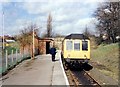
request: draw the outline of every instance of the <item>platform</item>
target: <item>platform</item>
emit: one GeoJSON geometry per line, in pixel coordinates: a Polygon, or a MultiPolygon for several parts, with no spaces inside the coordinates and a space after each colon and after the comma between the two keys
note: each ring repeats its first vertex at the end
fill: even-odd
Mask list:
{"type": "Polygon", "coordinates": [[[61,58],[60,53],[60,51],[57,51],[56,57],[56,61],[52,63],[51,56],[50,54],[44,55],[39,55],[35,57],[35,60],[33,60],[29,59],[24,61],[20,64],[18,65],[6,75],[2,77],[3,81],[2,85],[69,85],[66,75],[62,66],[61,58]]]}

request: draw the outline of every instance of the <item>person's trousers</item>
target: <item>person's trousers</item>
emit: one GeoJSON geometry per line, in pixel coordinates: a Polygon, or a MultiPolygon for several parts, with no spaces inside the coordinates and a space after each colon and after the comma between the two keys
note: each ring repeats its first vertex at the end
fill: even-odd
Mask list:
{"type": "Polygon", "coordinates": [[[55,55],[52,55],[52,61],[55,61],[55,55]]]}

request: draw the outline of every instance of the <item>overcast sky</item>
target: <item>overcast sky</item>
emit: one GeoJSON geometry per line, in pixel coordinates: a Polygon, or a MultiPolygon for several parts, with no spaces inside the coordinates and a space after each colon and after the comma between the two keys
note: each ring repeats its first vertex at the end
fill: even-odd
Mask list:
{"type": "MultiPolygon", "coordinates": [[[[3,16],[2,15],[2,11],[4,11],[4,30],[6,35],[14,35],[19,34],[20,30],[24,27],[30,24],[31,22],[37,24],[39,28],[40,27],[41,27],[40,32],[41,30],[41,33],[47,32],[46,31],[47,18],[50,12],[52,16],[52,23],[53,31],[56,33],[62,34],[66,35],[72,33],[82,33],[84,30],[86,26],[92,31],[96,30],[95,29],[94,24],[96,21],[96,20],[92,15],[96,9],[98,5],[99,2],[96,2],[99,0],[58,0],[39,0],[39,1],[34,0],[34,3],[33,0],[29,0],[29,2],[24,0],[21,0],[12,2],[12,0],[6,0],[6,3],[5,0],[4,0],[4,4],[2,1],[0,4],[0,25],[1,23],[0,29],[1,27],[0,32],[2,32],[2,20],[3,16]]],[[[1,36],[2,34],[2,33],[0,34],[1,36]]]]}

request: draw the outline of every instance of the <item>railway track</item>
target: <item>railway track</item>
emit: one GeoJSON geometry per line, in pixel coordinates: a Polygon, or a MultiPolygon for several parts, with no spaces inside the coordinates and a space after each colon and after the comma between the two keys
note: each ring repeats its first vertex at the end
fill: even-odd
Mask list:
{"type": "Polygon", "coordinates": [[[93,87],[101,87],[97,81],[91,76],[90,75],[89,73],[84,70],[81,71],[77,70],[78,71],[74,70],[73,70],[68,69],[70,68],[66,69],[66,65],[65,67],[64,65],[65,69],[69,82],[70,86],[74,86],[73,85],[77,87],[79,86],[82,87],[90,87],[88,86],[93,87]]]}
{"type": "Polygon", "coordinates": [[[77,87],[79,85],[79,81],[78,80],[73,73],[69,70],[66,71],[69,82],[70,86],[74,86],[73,85],[77,87]]]}
{"type": "Polygon", "coordinates": [[[90,73],[88,73],[85,71],[84,71],[90,79],[91,79],[94,86],[101,87],[101,85],[97,82],[99,81],[96,81],[93,77],[88,74],[90,73]]]}
{"type": "Polygon", "coordinates": [[[101,87],[98,82],[85,71],[84,70],[82,71],[72,71],[72,74],[73,72],[75,76],[79,81],[79,85],[87,86],[96,87],[101,87]]]}

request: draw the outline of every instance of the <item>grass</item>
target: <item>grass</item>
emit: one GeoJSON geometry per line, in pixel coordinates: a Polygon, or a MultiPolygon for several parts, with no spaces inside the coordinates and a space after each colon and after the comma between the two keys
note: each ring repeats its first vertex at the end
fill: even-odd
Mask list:
{"type": "MultiPolygon", "coordinates": [[[[8,51],[8,55],[11,54],[12,54],[12,50],[13,50],[13,54],[17,53],[16,52],[17,49],[19,51],[17,48],[9,46],[8,46],[4,49],[8,51]]],[[[6,53],[6,52],[5,51],[5,53],[6,53]]]]}
{"type": "Polygon", "coordinates": [[[8,50],[8,55],[12,53],[12,49],[13,50],[13,54],[14,52],[15,54],[17,49],[19,52],[20,47],[19,49],[19,44],[16,42],[12,43],[9,43],[9,46],[7,46],[6,45],[5,50],[8,50]]]}
{"type": "Polygon", "coordinates": [[[119,69],[118,70],[119,66],[119,44],[117,43],[114,44],[104,45],[97,46],[99,47],[96,49],[91,49],[91,55],[92,61],[94,61],[98,63],[99,64],[103,65],[105,67],[107,67],[102,69],[99,68],[101,72],[106,73],[104,74],[109,75],[116,79],[118,79],[119,69]]]}

